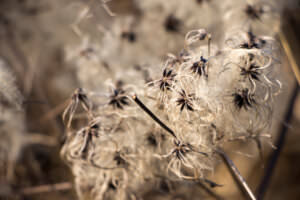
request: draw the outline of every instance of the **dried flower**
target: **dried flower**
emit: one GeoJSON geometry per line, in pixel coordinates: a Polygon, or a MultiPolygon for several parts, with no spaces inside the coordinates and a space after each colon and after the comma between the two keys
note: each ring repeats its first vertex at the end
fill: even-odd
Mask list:
{"type": "Polygon", "coordinates": [[[190,68],[193,72],[194,73],[198,74],[200,76],[205,75],[203,76],[208,77],[207,70],[207,60],[202,57],[204,56],[201,56],[200,59],[200,61],[196,62],[194,62],[192,66],[190,68]]]}
{"type": "Polygon", "coordinates": [[[174,76],[175,78],[176,74],[174,74],[172,69],[169,69],[165,68],[163,72],[163,76],[162,77],[159,81],[159,86],[160,90],[165,91],[170,90],[171,86],[172,88],[172,83],[174,80],[174,76]]]}
{"type": "Polygon", "coordinates": [[[67,121],[67,127],[70,128],[72,120],[77,108],[79,103],[81,104],[84,109],[88,114],[88,115],[92,116],[91,109],[92,109],[92,105],[83,89],[81,88],[79,88],[75,90],[72,96],[69,104],[65,110],[62,116],[64,122],[67,121]],[[69,115],[68,119],[66,119],[68,114],[70,114],[69,115]]]}
{"type": "Polygon", "coordinates": [[[129,100],[125,94],[125,91],[121,88],[117,88],[113,89],[113,94],[110,95],[110,100],[108,104],[113,106],[114,108],[123,109],[123,106],[125,106],[129,105],[129,100]]]}
{"type": "Polygon", "coordinates": [[[246,88],[239,92],[233,94],[234,99],[233,101],[237,108],[240,109],[243,107],[244,108],[247,110],[248,108],[253,107],[253,106],[256,102],[255,103],[254,95],[250,93],[248,89],[246,88]]]}
{"type": "Polygon", "coordinates": [[[188,94],[188,96],[184,90],[181,90],[181,92],[179,92],[180,96],[181,97],[176,100],[177,104],[177,105],[181,106],[180,108],[181,112],[186,106],[187,110],[194,111],[193,106],[192,108],[191,97],[192,99],[194,95],[192,94],[188,94]]]}

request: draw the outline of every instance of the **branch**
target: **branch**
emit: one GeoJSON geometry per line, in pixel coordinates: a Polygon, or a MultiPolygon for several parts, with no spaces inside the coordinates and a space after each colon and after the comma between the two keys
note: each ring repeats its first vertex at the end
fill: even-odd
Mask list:
{"type": "Polygon", "coordinates": [[[291,121],[294,107],[299,91],[299,87],[298,83],[295,83],[294,90],[293,88],[292,96],[289,101],[289,106],[285,115],[284,120],[281,125],[278,137],[275,144],[276,148],[271,155],[265,169],[264,175],[256,191],[257,197],[258,200],[259,200],[263,199],[270,182],[279,157],[285,142],[286,134],[288,130],[288,128],[287,124],[291,121]]]}
{"type": "Polygon", "coordinates": [[[256,200],[256,198],[251,190],[242,176],[236,166],[235,166],[233,162],[226,154],[223,150],[219,148],[216,151],[222,159],[223,161],[226,165],[235,181],[235,182],[240,189],[243,193],[246,198],[252,200],[256,200]]]}

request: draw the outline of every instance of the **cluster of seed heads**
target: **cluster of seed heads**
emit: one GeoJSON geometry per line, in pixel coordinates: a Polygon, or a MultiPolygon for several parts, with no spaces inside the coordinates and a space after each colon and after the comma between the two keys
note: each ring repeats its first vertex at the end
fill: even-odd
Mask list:
{"type": "MultiPolygon", "coordinates": [[[[220,186],[206,178],[208,173],[213,171],[216,163],[218,149],[228,142],[252,139],[257,142],[258,148],[261,154],[261,139],[271,137],[265,132],[271,121],[273,97],[280,91],[280,82],[275,79],[273,74],[274,68],[277,64],[272,51],[273,40],[269,38],[256,36],[249,27],[248,31],[242,31],[237,36],[233,34],[226,38],[222,45],[217,47],[213,42],[213,35],[204,29],[191,30],[185,36],[182,49],[178,55],[169,54],[159,73],[155,74],[151,69],[146,70],[148,79],[146,84],[121,84],[117,81],[110,94],[107,94],[80,89],[75,91],[63,115],[64,120],[67,127],[66,139],[62,149],[61,154],[70,165],[75,176],[76,191],[81,199],[91,198],[100,199],[143,199],[149,191],[158,190],[163,190],[160,183],[165,183],[168,192],[177,187],[175,183],[181,183],[186,181],[207,183],[211,186],[220,186]],[[74,118],[84,121],[80,129],[74,128],[71,123],[74,118]],[[78,105],[83,106],[80,110],[78,105]]],[[[164,24],[168,32],[178,32],[181,23],[174,15],[169,15],[164,24]]],[[[259,19],[264,11],[248,4],[244,11],[252,20],[259,19]]],[[[123,32],[121,39],[126,38],[130,41],[135,42],[137,36],[123,32]]]]}
{"type": "MultiPolygon", "coordinates": [[[[207,37],[197,37],[198,41],[187,37],[184,58],[178,57],[178,62],[174,62],[175,56],[171,56],[164,66],[161,77],[136,92],[142,95],[147,94],[151,97],[145,98],[145,103],[136,95],[132,95],[120,86],[116,86],[101,106],[94,110],[89,95],[82,89],[77,89],[72,96],[70,103],[64,113],[63,117],[70,130],[62,151],[63,156],[74,165],[89,166],[94,172],[101,171],[103,180],[98,183],[109,185],[114,181],[114,190],[129,195],[141,195],[136,190],[140,181],[144,182],[145,177],[139,176],[142,174],[149,178],[154,180],[163,175],[165,179],[193,180],[197,181],[205,179],[205,174],[213,169],[215,157],[214,153],[217,148],[226,142],[233,141],[241,138],[241,134],[245,137],[253,137],[248,132],[236,134],[240,128],[230,124],[236,119],[239,126],[244,126],[251,121],[257,120],[252,116],[259,115],[263,118],[264,107],[270,104],[273,84],[264,71],[271,66],[271,55],[265,55],[258,49],[227,49],[205,59],[198,52],[198,47],[194,49],[190,48],[193,42],[205,41],[207,37]],[[78,131],[72,131],[71,122],[76,114],[77,106],[81,105],[86,113],[88,124],[78,131]],[[265,90],[265,95],[256,94],[258,90],[265,90]],[[165,132],[163,138],[158,138],[160,132],[165,132]],[[124,183],[124,176],[131,180],[124,183]],[[138,105],[129,104],[130,99],[138,105]],[[151,117],[144,116],[142,110],[151,117]],[[218,86],[226,79],[227,83],[218,86]],[[156,164],[161,159],[160,166],[156,164]],[[155,147],[150,149],[149,144],[155,147]],[[133,194],[128,194],[129,190],[133,194]]],[[[103,199],[108,193],[109,187],[101,193],[103,199]]],[[[204,32],[201,28],[199,35],[204,32]]],[[[206,48],[205,54],[210,47],[206,48]]]]}

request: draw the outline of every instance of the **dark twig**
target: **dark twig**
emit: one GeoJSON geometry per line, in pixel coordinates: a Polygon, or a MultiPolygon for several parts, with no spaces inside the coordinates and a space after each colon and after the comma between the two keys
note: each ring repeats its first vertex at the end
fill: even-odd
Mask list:
{"type": "Polygon", "coordinates": [[[164,129],[168,132],[176,139],[177,139],[177,138],[173,130],[172,130],[166,125],[157,117],[140,101],[136,95],[133,95],[132,98],[138,105],[143,110],[156,122],[164,129]]]}
{"type": "Polygon", "coordinates": [[[256,200],[256,198],[249,187],[244,179],[237,168],[233,162],[226,154],[223,150],[219,148],[219,149],[216,150],[216,152],[223,160],[229,170],[237,185],[243,193],[246,198],[252,200],[256,200]]]}
{"type": "Polygon", "coordinates": [[[220,196],[212,190],[214,189],[212,188],[218,187],[222,187],[222,185],[216,183],[210,180],[203,178],[188,179],[184,178],[179,180],[177,179],[168,178],[160,175],[156,175],[159,176],[157,177],[164,178],[173,182],[175,182],[181,184],[183,183],[183,181],[190,183],[195,184],[202,188],[206,193],[214,199],[219,200],[224,200],[224,198],[220,196]]]}
{"type": "Polygon", "coordinates": [[[264,175],[256,191],[257,197],[258,200],[262,200],[271,181],[271,179],[279,157],[285,142],[286,136],[287,130],[288,132],[288,128],[287,124],[291,121],[294,107],[299,91],[299,87],[298,83],[296,83],[293,90],[292,97],[291,97],[289,102],[289,106],[285,115],[284,120],[281,125],[278,137],[275,144],[276,148],[271,155],[265,169],[264,175]]]}
{"type": "Polygon", "coordinates": [[[199,181],[200,182],[197,182],[198,185],[212,197],[217,200],[224,200],[224,198],[223,198],[217,194],[210,188],[208,187],[203,183],[199,181]]]}
{"type": "MultiPolygon", "coordinates": [[[[222,187],[222,185],[220,185],[210,180],[203,178],[199,178],[201,179],[196,180],[198,179],[184,179],[184,181],[185,181],[197,184],[200,187],[210,196],[214,199],[219,200],[224,200],[224,198],[220,196],[216,193],[212,189],[216,187],[222,187]],[[208,183],[208,187],[207,185],[208,183]]],[[[181,182],[180,180],[179,182],[181,182]]]]}

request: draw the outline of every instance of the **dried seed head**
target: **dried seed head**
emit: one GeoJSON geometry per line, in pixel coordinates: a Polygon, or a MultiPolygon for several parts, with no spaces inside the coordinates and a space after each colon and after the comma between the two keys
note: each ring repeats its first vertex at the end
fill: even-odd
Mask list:
{"type": "Polygon", "coordinates": [[[146,141],[150,144],[149,145],[156,147],[158,144],[158,142],[154,134],[153,133],[149,133],[146,139],[148,140],[146,141]]]}
{"type": "Polygon", "coordinates": [[[204,56],[201,56],[199,61],[193,63],[193,65],[189,68],[191,69],[193,73],[198,74],[200,76],[205,75],[203,76],[208,77],[207,68],[207,60],[202,57],[204,56]]]}
{"type": "Polygon", "coordinates": [[[248,17],[253,20],[259,20],[261,19],[261,15],[265,12],[264,11],[261,6],[257,5],[252,5],[248,4],[245,9],[245,12],[248,17]]]}
{"type": "Polygon", "coordinates": [[[250,49],[255,48],[259,49],[263,47],[265,45],[266,41],[264,39],[260,38],[259,38],[253,34],[253,33],[250,29],[247,33],[248,41],[245,42],[240,45],[240,48],[250,49]]]}
{"type": "Polygon", "coordinates": [[[197,30],[193,30],[187,33],[185,37],[185,42],[187,46],[188,46],[198,41],[205,40],[205,39],[209,40],[211,39],[211,35],[204,29],[201,29],[197,30]]]}
{"type": "Polygon", "coordinates": [[[114,108],[123,109],[123,107],[129,105],[129,100],[126,95],[124,90],[123,89],[119,87],[120,88],[117,88],[113,89],[113,94],[110,95],[110,100],[108,104],[113,106],[114,108]]]}
{"type": "Polygon", "coordinates": [[[179,91],[180,96],[176,101],[178,106],[180,106],[180,111],[183,111],[184,107],[185,108],[190,111],[194,111],[191,101],[191,100],[194,96],[194,94],[186,94],[185,90],[182,89],[180,93],[179,91]]]}
{"type": "Polygon", "coordinates": [[[131,31],[129,32],[123,31],[125,32],[122,32],[121,36],[123,39],[127,39],[128,41],[132,43],[136,42],[137,38],[137,37],[136,33],[131,31]]]}
{"type": "Polygon", "coordinates": [[[166,19],[164,24],[166,31],[171,32],[179,32],[180,26],[182,22],[177,18],[173,15],[171,15],[173,14],[169,15],[166,19]]]}
{"type": "Polygon", "coordinates": [[[174,71],[171,69],[170,69],[165,68],[163,72],[163,76],[162,77],[159,81],[159,86],[160,90],[164,91],[164,92],[168,90],[170,90],[170,89],[172,86],[174,80],[174,76],[175,78],[176,74],[172,72],[174,71]]]}
{"type": "Polygon", "coordinates": [[[241,75],[249,78],[250,79],[259,80],[259,74],[260,76],[259,67],[260,66],[253,64],[252,63],[248,69],[242,67],[241,70],[241,75]]]}
{"type": "Polygon", "coordinates": [[[254,98],[254,95],[250,93],[250,91],[246,88],[241,91],[233,94],[234,99],[233,100],[234,103],[238,109],[239,109],[243,108],[247,110],[249,108],[253,107],[254,104],[256,104],[256,102],[254,98]]]}
{"type": "Polygon", "coordinates": [[[67,123],[67,127],[70,128],[71,124],[73,118],[79,103],[81,104],[83,108],[88,114],[92,119],[93,114],[92,113],[92,104],[90,100],[88,98],[86,94],[82,88],[77,88],[74,92],[70,100],[70,102],[64,111],[62,116],[64,123],[67,123]],[[69,115],[68,117],[66,116],[69,115]]]}

